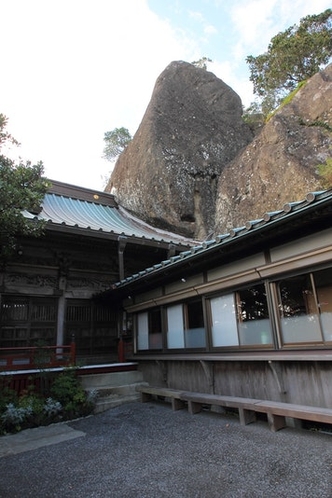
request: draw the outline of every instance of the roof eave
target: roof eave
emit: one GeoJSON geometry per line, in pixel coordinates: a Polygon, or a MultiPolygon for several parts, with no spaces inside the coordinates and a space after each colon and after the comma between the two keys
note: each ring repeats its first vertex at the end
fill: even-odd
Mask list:
{"type": "Polygon", "coordinates": [[[144,246],[155,247],[166,249],[168,249],[173,246],[177,252],[183,251],[187,250],[189,246],[171,241],[151,239],[143,237],[137,237],[134,235],[127,235],[124,233],[117,233],[113,231],[107,232],[104,230],[94,230],[90,228],[84,228],[77,226],[72,226],[64,224],[58,224],[51,221],[47,221],[46,230],[52,232],[61,233],[69,235],[74,235],[89,238],[117,241],[120,237],[122,241],[125,239],[127,243],[144,246]]]}
{"type": "MultiPolygon", "coordinates": [[[[211,263],[217,254],[220,263],[222,263],[221,254],[229,253],[231,247],[239,244],[240,241],[245,242],[246,249],[263,244],[272,234],[276,237],[276,229],[279,233],[283,228],[288,225],[288,229],[283,231],[285,235],[290,233],[296,226],[301,226],[301,219],[308,222],[308,218],[311,214],[310,223],[321,220],[321,211],[327,208],[328,214],[332,213],[332,205],[330,196],[323,196],[322,198],[314,202],[303,207],[297,211],[293,211],[271,220],[263,225],[239,232],[234,236],[223,240],[221,244],[217,244],[209,247],[205,250],[192,253],[189,257],[180,259],[170,264],[160,264],[160,268],[155,268],[150,272],[144,271],[133,279],[129,277],[127,282],[119,282],[103,294],[115,296],[119,299],[126,295],[131,294],[138,290],[142,290],[142,284],[144,284],[144,288],[153,288],[167,281],[173,280],[177,276],[184,276],[185,272],[190,270],[194,267],[199,271],[204,268],[211,267],[211,263]],[[205,257],[208,261],[203,261],[205,257]]],[[[332,226],[332,219],[330,223],[332,226]]]]}

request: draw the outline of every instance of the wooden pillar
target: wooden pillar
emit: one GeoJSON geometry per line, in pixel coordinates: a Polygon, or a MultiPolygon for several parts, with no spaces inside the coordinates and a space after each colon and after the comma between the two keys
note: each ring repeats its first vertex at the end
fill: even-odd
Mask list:
{"type": "Polygon", "coordinates": [[[65,312],[65,298],[64,294],[66,287],[66,278],[65,276],[61,276],[59,280],[59,289],[63,293],[59,296],[58,301],[57,324],[57,330],[56,345],[64,345],[64,334],[65,312]]]}
{"type": "Polygon", "coordinates": [[[123,256],[127,241],[126,237],[122,236],[118,236],[118,252],[119,272],[119,280],[123,280],[124,278],[124,258],[123,256]]]}
{"type": "Polygon", "coordinates": [[[64,345],[64,333],[65,311],[65,298],[63,295],[59,297],[58,302],[57,324],[57,330],[56,345],[64,345]]]}

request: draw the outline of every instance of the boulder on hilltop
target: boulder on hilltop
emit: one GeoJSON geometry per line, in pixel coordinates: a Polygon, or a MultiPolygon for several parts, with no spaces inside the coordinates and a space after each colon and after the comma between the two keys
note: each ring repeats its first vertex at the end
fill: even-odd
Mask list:
{"type": "Polygon", "coordinates": [[[231,228],[243,226],[247,221],[261,218],[266,212],[280,209],[287,203],[303,199],[308,192],[322,189],[322,179],[319,175],[319,166],[332,158],[332,64],[308,80],[296,93],[290,95],[288,99],[260,129],[256,129],[254,133],[242,118],[242,107],[240,98],[229,86],[210,72],[185,62],[172,62],[157,79],[151,99],[141,123],[133,139],[119,158],[106,188],[115,195],[119,204],[150,224],[200,240],[228,232],[231,228]]]}
{"type": "Polygon", "coordinates": [[[151,99],[138,130],[125,150],[119,157],[105,190],[114,194],[119,204],[150,224],[202,240],[214,229],[216,199],[218,180],[224,169],[253,138],[253,134],[249,127],[242,120],[242,106],[240,98],[230,87],[212,73],[185,62],[177,61],[171,63],[157,79],[151,99]]]}

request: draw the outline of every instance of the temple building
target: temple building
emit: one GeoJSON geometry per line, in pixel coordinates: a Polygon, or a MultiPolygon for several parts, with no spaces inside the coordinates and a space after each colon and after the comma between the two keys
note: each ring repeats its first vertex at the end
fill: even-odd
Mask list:
{"type": "Polygon", "coordinates": [[[139,220],[117,205],[112,195],[51,180],[52,186],[45,196],[39,213],[25,213],[25,217],[47,220],[45,234],[38,238],[20,238],[16,256],[2,270],[0,276],[1,307],[0,326],[0,348],[6,348],[42,345],[68,345],[74,335],[78,360],[82,363],[110,362],[117,359],[117,344],[120,334],[124,333],[118,322],[117,308],[97,302],[93,296],[110,287],[113,283],[142,269],[189,248],[192,242],[180,236],[156,229],[139,220]]]}
{"type": "Polygon", "coordinates": [[[47,220],[45,235],[40,238],[22,238],[16,256],[1,272],[1,301],[0,348],[22,347],[37,344],[66,345],[75,337],[78,361],[86,364],[116,362],[118,341],[124,339],[130,347],[126,359],[136,363],[146,382],[152,385],[177,390],[276,402],[328,408],[332,405],[332,190],[309,193],[303,200],[286,204],[276,211],[263,213],[261,218],[247,221],[245,225],[200,243],[148,226],[117,205],[112,195],[52,181],[52,186],[44,199],[40,213],[24,213],[29,217],[47,220]]]}
{"type": "Polygon", "coordinates": [[[134,351],[133,356],[148,383],[180,390],[286,402],[332,408],[332,255],[332,190],[308,194],[302,201],[287,204],[277,211],[264,213],[260,219],[250,220],[243,226],[204,242],[123,279],[102,294],[105,303],[117,302],[133,325],[134,351]]]}

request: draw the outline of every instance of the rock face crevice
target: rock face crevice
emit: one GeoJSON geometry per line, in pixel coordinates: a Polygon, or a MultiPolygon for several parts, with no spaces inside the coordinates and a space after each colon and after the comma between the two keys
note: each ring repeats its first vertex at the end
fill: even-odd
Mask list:
{"type": "Polygon", "coordinates": [[[129,145],[119,158],[106,189],[115,194],[119,203],[149,223],[193,237],[202,239],[215,228],[215,211],[218,179],[223,169],[253,138],[252,130],[242,120],[242,105],[239,96],[227,85],[213,74],[184,62],[172,62],[157,79],[150,102],[137,132],[129,145]]]}
{"type": "Polygon", "coordinates": [[[119,204],[150,224],[200,240],[228,232],[232,228],[243,226],[247,221],[261,218],[266,212],[280,209],[286,203],[303,199],[308,192],[321,189],[322,184],[318,172],[318,165],[323,164],[332,156],[332,64],[312,77],[296,94],[290,102],[279,110],[266,124],[257,126],[254,133],[242,118],[242,105],[239,96],[226,84],[211,73],[187,63],[179,61],[170,64],[157,79],[151,99],[141,123],[132,141],[119,158],[105,190],[115,195],[119,204]]]}

